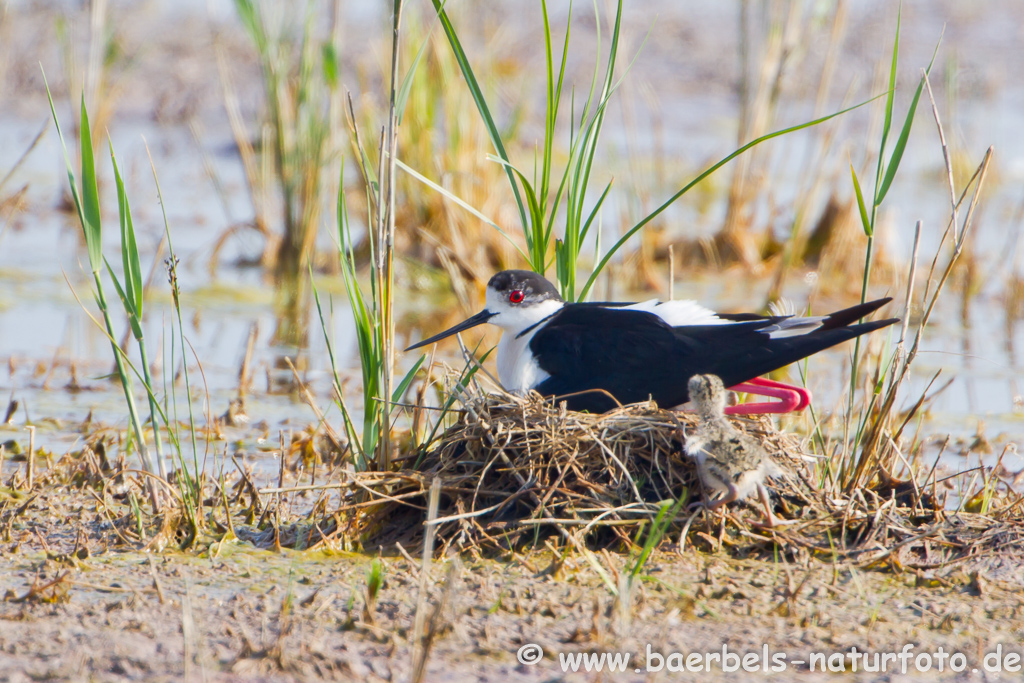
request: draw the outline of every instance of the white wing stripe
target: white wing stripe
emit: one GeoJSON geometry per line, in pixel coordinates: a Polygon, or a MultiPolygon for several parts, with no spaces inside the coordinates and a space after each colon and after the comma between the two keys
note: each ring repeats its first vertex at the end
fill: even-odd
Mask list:
{"type": "Polygon", "coordinates": [[[702,306],[691,300],[675,300],[664,302],[654,299],[622,307],[628,310],[638,310],[652,313],[660,317],[668,324],[674,327],[696,325],[729,324],[733,321],[724,320],[718,317],[715,312],[702,306]]]}
{"type": "Polygon", "coordinates": [[[773,339],[777,339],[798,336],[810,333],[821,327],[825,317],[807,317],[803,318],[790,318],[764,328],[759,331],[766,334],[773,339]]]}
{"type": "MultiPolygon", "coordinates": [[[[623,310],[636,310],[652,313],[660,317],[668,324],[674,327],[701,325],[736,324],[738,322],[720,318],[717,313],[691,300],[676,300],[665,302],[654,299],[620,307],[623,310]]],[[[758,330],[773,339],[778,339],[803,335],[820,328],[826,316],[817,317],[791,317],[758,330]]]]}

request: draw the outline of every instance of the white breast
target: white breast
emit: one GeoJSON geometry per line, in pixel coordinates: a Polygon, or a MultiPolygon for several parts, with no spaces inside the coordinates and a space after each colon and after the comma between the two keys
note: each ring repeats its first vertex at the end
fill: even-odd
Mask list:
{"type": "Polygon", "coordinates": [[[497,348],[497,363],[499,379],[506,391],[514,394],[523,395],[549,377],[549,373],[544,371],[535,360],[529,349],[529,343],[536,332],[537,328],[518,338],[515,334],[508,331],[504,332],[497,348]]]}

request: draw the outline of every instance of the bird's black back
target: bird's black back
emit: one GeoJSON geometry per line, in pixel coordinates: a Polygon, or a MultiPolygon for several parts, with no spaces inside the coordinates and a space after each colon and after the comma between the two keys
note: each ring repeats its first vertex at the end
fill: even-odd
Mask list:
{"type": "Polygon", "coordinates": [[[740,316],[740,323],[672,327],[652,312],[567,304],[536,332],[529,345],[541,368],[551,376],[535,388],[545,396],[565,396],[570,409],[604,413],[618,404],[601,389],[613,395],[621,405],[653,398],[661,407],[671,407],[688,401],[687,382],[695,374],[717,374],[727,387],[742,383],[862,334],[893,324],[897,319],[851,324],[890,300],[884,299],[840,311],[826,318],[821,327],[808,333],[772,339],[762,329],[785,319],[781,317],[740,316]]]}

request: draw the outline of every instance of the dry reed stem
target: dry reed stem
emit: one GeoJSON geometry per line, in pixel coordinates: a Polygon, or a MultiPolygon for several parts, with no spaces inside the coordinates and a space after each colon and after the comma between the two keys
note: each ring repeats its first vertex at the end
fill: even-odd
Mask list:
{"type": "Polygon", "coordinates": [[[427,519],[425,523],[425,540],[423,546],[422,564],[419,573],[419,586],[413,638],[416,676],[415,680],[421,680],[429,648],[429,644],[424,641],[424,632],[426,616],[427,583],[434,550],[434,540],[437,527],[434,521],[437,519],[442,480],[438,477],[431,482],[428,501],[427,519]]]}

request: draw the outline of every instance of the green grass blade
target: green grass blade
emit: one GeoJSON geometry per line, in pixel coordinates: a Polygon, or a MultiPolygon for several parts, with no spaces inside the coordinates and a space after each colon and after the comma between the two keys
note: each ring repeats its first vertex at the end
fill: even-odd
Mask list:
{"type": "MultiPolygon", "coordinates": [[[[545,124],[545,134],[542,167],[542,178],[540,188],[540,198],[542,209],[542,214],[546,213],[551,176],[553,147],[557,120],[566,66],[572,18],[572,2],[569,3],[563,47],[557,80],[554,77],[554,66],[549,18],[546,0],[541,3],[544,25],[547,78],[547,102],[545,124]]],[[[548,242],[550,238],[550,230],[547,230],[544,242],[548,242]]],[[[554,206],[558,204],[556,199],[554,206]]]]}
{"type": "Polygon", "coordinates": [[[631,237],[695,186],[727,163],[748,150],[768,140],[817,125],[854,110],[874,101],[876,97],[820,118],[764,135],[744,145],[717,162],[702,173],[672,196],[665,202],[631,228],[616,242],[602,258],[585,285],[578,299],[584,300],[600,274],[611,258],[631,237]]]}
{"type": "Polygon", "coordinates": [[[885,114],[882,133],[882,149],[884,150],[885,141],[891,128],[897,73],[898,57],[898,50],[900,37],[902,2],[898,9],[896,31],[894,43],[889,76],[889,86],[886,99],[885,114]]]}
{"type": "MultiPolygon", "coordinates": [[[[527,238],[527,246],[530,257],[528,260],[532,269],[540,275],[544,275],[547,247],[547,242],[544,238],[544,218],[541,207],[536,194],[525,175],[517,169],[506,164],[506,168],[511,167],[513,172],[519,177],[526,195],[530,218],[530,229],[523,231],[527,238]]],[[[493,159],[502,164],[502,160],[493,159]]]]}
{"type": "Polygon", "coordinates": [[[884,156],[889,134],[891,127],[893,107],[896,84],[902,5],[900,1],[897,17],[896,31],[894,40],[884,114],[884,121],[880,140],[876,170],[873,206],[877,207],[880,202],[878,195],[884,173],[884,156]]]}
{"type": "Polygon", "coordinates": [[[235,5],[237,13],[242,22],[244,28],[254,42],[257,54],[265,54],[268,48],[268,38],[263,26],[262,18],[256,5],[250,0],[235,0],[235,5]]]}
{"type": "MultiPolygon", "coordinates": [[[[496,124],[490,112],[482,91],[471,67],[453,26],[446,13],[440,0],[431,0],[444,29],[457,62],[483,121],[492,143],[499,157],[507,162],[509,159],[496,124]]],[[[506,166],[506,174],[512,189],[520,216],[524,232],[528,230],[528,216],[514,175],[510,169],[506,166]]]]}
{"type": "Polygon", "coordinates": [[[664,502],[661,506],[647,536],[641,552],[630,571],[630,580],[635,579],[645,566],[651,554],[663,538],[669,524],[674,520],[686,498],[686,491],[684,490],[676,501],[672,503],[664,502]]]}
{"type": "Polygon", "coordinates": [[[863,229],[865,234],[870,237],[873,233],[873,229],[866,209],[860,184],[853,165],[851,162],[850,168],[861,220],[863,229]]]}
{"type": "Polygon", "coordinates": [[[885,171],[885,175],[879,188],[875,202],[877,207],[883,201],[892,183],[906,147],[916,110],[925,83],[922,77],[917,88],[893,152],[885,171]]]}
{"type": "Polygon", "coordinates": [[[142,332],[139,323],[143,315],[143,291],[144,285],[136,239],[130,207],[122,178],[111,145],[110,152],[118,198],[120,230],[121,234],[121,247],[126,299],[130,306],[130,312],[137,320],[132,325],[136,339],[141,338],[142,332]]]}
{"type": "Polygon", "coordinates": [[[336,90],[339,82],[339,63],[340,61],[337,49],[333,43],[325,42],[321,49],[321,60],[324,78],[327,84],[328,88],[332,91],[336,90]]]}
{"type": "Polygon", "coordinates": [[[578,180],[578,206],[576,210],[577,218],[583,214],[583,205],[597,148],[597,143],[601,132],[608,103],[612,94],[617,87],[614,83],[614,74],[621,32],[622,0],[619,0],[611,39],[604,83],[598,107],[585,138],[582,158],[584,162],[582,175],[578,180]]]}
{"type": "Polygon", "coordinates": [[[103,260],[109,276],[117,292],[119,298],[127,315],[132,331],[133,335],[137,340],[142,338],[142,331],[139,317],[134,309],[134,305],[120,283],[115,273],[105,257],[103,260]]]}
{"type": "Polygon", "coordinates": [[[415,375],[422,365],[426,358],[426,354],[423,354],[405,375],[393,393],[391,399],[392,403],[397,403],[407,390],[415,375]]]}
{"type": "Polygon", "coordinates": [[[547,191],[549,187],[552,158],[552,150],[560,93],[555,91],[554,66],[550,24],[546,0],[541,0],[541,9],[542,13],[546,71],[546,87],[545,133],[541,168],[540,195],[546,207],[547,191]]]}
{"type": "Polygon", "coordinates": [[[885,171],[884,177],[878,191],[875,201],[877,207],[884,199],[893,181],[905,150],[918,104],[925,84],[925,80],[933,65],[941,39],[933,52],[932,59],[919,82],[898,139],[885,171]]]}
{"type": "Polygon", "coordinates": [[[592,209],[580,232],[579,241],[581,246],[586,237],[593,222],[598,214],[600,208],[607,197],[614,181],[612,179],[606,186],[604,190],[592,209]]]}
{"type": "Polygon", "coordinates": [[[82,193],[82,211],[83,225],[90,263],[93,272],[98,273],[102,267],[101,238],[101,220],[91,132],[83,94],[81,101],[81,121],[80,126],[82,193]]]}
{"type": "Polygon", "coordinates": [[[86,224],[86,220],[76,178],[74,172],[68,152],[67,145],[63,136],[58,117],[55,111],[55,107],[45,74],[43,71],[44,84],[47,94],[52,116],[61,145],[64,156],[70,189],[75,207],[83,228],[86,224]]]}

